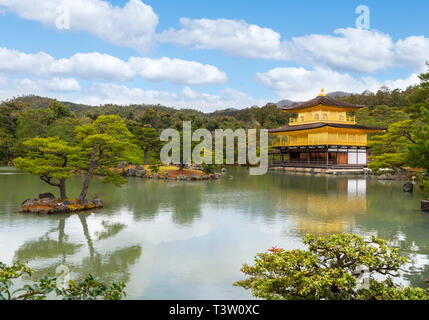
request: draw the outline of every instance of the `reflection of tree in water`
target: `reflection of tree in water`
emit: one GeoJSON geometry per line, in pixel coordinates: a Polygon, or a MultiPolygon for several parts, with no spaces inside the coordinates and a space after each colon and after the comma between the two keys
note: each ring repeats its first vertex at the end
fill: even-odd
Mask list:
{"type": "Polygon", "coordinates": [[[102,221],[102,226],[104,227],[104,231],[100,232],[96,232],[97,240],[102,240],[107,239],[114,236],[122,231],[125,227],[125,225],[120,223],[111,223],[107,221],[102,221]]]}
{"type": "MultiPolygon", "coordinates": [[[[83,245],[79,244],[74,244],[68,241],[69,236],[65,234],[65,223],[69,216],[62,216],[58,218],[59,227],[49,231],[37,240],[24,243],[15,253],[15,261],[42,262],[47,259],[58,259],[60,260],[40,268],[36,268],[35,277],[38,278],[47,273],[54,274],[57,266],[63,264],[69,267],[72,272],[77,274],[77,278],[82,278],[90,274],[96,275],[105,281],[121,281],[128,282],[129,276],[128,267],[136,262],[141,254],[141,247],[138,245],[118,249],[112,252],[100,253],[95,249],[93,240],[86,220],[89,214],[79,214],[78,216],[87,245],[89,251],[89,255],[78,263],[70,262],[68,258],[76,254],[83,245]],[[53,239],[50,235],[58,233],[57,239],[53,239]]],[[[96,233],[96,241],[104,240],[112,237],[120,233],[126,227],[123,224],[104,221],[100,224],[103,226],[103,230],[96,233]]]]}
{"type": "Polygon", "coordinates": [[[67,241],[69,237],[64,233],[66,216],[59,218],[59,227],[49,231],[44,235],[35,241],[25,242],[15,253],[15,261],[30,261],[40,259],[56,258],[61,257],[61,263],[65,262],[67,256],[75,254],[82,245],[80,244],[74,244],[67,241]],[[56,240],[50,238],[50,234],[58,231],[58,239],[56,240]]]}
{"type": "Polygon", "coordinates": [[[173,213],[173,221],[178,224],[187,224],[192,222],[201,216],[201,206],[203,199],[203,191],[207,182],[187,182],[165,181],[156,181],[136,179],[130,180],[123,193],[124,198],[120,203],[125,203],[128,209],[134,213],[134,219],[139,220],[146,219],[151,220],[157,216],[161,211],[173,213]]]}
{"type": "Polygon", "coordinates": [[[127,282],[129,279],[129,273],[127,270],[129,266],[134,264],[141,255],[141,247],[137,245],[113,251],[115,252],[104,254],[95,254],[92,258],[91,256],[84,258],[79,266],[79,273],[80,277],[84,277],[88,273],[99,275],[105,281],[118,281],[127,282]]]}

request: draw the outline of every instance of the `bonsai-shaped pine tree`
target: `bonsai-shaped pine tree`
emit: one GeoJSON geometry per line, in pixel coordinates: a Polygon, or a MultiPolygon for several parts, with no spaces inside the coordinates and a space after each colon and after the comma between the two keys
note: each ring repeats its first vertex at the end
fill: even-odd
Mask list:
{"type": "Polygon", "coordinates": [[[68,142],[64,141],[57,137],[51,137],[49,138],[35,138],[28,140],[23,143],[25,147],[29,150],[24,157],[20,157],[14,160],[14,165],[19,168],[29,172],[34,175],[38,175],[43,181],[52,186],[59,188],[60,198],[63,200],[67,198],[66,189],[66,180],[76,174],[76,169],[74,161],[71,160],[77,152],[79,152],[80,148],[68,145],[68,142]]]}
{"type": "Polygon", "coordinates": [[[96,174],[104,176],[103,183],[111,182],[117,185],[125,184],[127,180],[110,169],[122,161],[130,163],[142,163],[142,153],[139,147],[132,143],[132,135],[121,118],[115,115],[102,115],[95,120],[92,124],[85,124],[76,128],[76,142],[80,149],[79,153],[76,157],[76,162],[80,169],[86,170],[86,174],[81,193],[78,199],[81,203],[85,201],[87,194],[91,178],[96,174]]]}
{"type": "Polygon", "coordinates": [[[271,300],[297,300],[301,299],[320,300],[368,300],[379,299],[384,300],[429,299],[429,289],[411,288],[403,288],[395,284],[391,278],[398,276],[407,259],[398,255],[398,250],[388,247],[386,241],[372,237],[368,240],[353,234],[339,234],[327,238],[308,235],[303,242],[308,246],[308,250],[296,250],[286,251],[282,249],[274,248],[265,253],[258,254],[255,259],[255,265],[251,266],[244,264],[241,270],[248,278],[235,283],[235,285],[250,290],[255,297],[271,300]],[[360,284],[362,274],[368,279],[367,285],[360,284]],[[377,280],[373,276],[378,275],[377,280]]]}

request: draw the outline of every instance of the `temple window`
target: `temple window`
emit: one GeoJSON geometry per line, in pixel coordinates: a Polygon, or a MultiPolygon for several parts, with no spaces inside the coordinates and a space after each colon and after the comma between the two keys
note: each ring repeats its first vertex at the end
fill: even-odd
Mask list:
{"type": "Polygon", "coordinates": [[[320,116],[319,118],[319,114],[315,114],[315,120],[319,120],[320,116]]]}
{"type": "Polygon", "coordinates": [[[323,116],[323,120],[328,120],[328,117],[327,113],[324,113],[323,116]]]}

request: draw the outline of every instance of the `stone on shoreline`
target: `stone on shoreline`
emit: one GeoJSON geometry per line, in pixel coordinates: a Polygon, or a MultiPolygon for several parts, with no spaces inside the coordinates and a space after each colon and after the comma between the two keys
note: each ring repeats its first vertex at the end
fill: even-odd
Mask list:
{"type": "Polygon", "coordinates": [[[421,203],[421,210],[424,211],[428,212],[429,210],[429,200],[422,200],[421,203]]]}
{"type": "Polygon", "coordinates": [[[409,182],[407,183],[405,183],[403,187],[403,191],[409,193],[413,192],[414,185],[412,184],[414,183],[409,182]]]}
{"type": "MultiPolygon", "coordinates": [[[[213,180],[218,180],[222,178],[222,173],[214,173],[210,174],[200,170],[203,167],[199,165],[189,166],[189,168],[184,168],[183,170],[179,170],[179,167],[165,167],[166,169],[162,170],[162,166],[159,173],[152,172],[149,168],[149,166],[142,165],[136,166],[138,165],[126,164],[125,162],[121,162],[116,168],[111,168],[111,170],[115,172],[120,174],[125,177],[133,177],[156,180],[161,179],[167,180],[188,181],[213,180]]],[[[224,168],[223,172],[226,172],[226,169],[224,168]]]]}
{"type": "Polygon", "coordinates": [[[55,199],[55,195],[51,193],[47,192],[49,193],[45,193],[39,194],[39,199],[51,199],[51,200],[55,199]]]}

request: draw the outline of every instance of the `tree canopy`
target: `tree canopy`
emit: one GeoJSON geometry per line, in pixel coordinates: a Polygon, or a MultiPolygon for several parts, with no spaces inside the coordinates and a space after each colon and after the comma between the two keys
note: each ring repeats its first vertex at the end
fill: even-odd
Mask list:
{"type": "Polygon", "coordinates": [[[393,278],[398,277],[400,272],[408,260],[398,254],[398,250],[388,246],[386,241],[373,237],[367,239],[353,234],[338,234],[327,238],[310,235],[304,238],[304,242],[307,246],[307,250],[285,250],[277,248],[271,248],[268,252],[257,254],[254,266],[244,264],[241,271],[248,277],[244,280],[238,281],[234,285],[250,290],[255,297],[270,300],[299,300],[303,299],[316,300],[371,300],[378,299],[382,300],[397,299],[429,299],[429,289],[411,288],[404,288],[394,283],[393,278]]]}
{"type": "Polygon", "coordinates": [[[98,174],[104,176],[104,182],[111,182],[117,185],[123,184],[127,182],[123,177],[110,169],[122,161],[130,163],[142,163],[142,155],[140,149],[136,145],[132,143],[132,135],[121,118],[115,115],[108,116],[100,116],[92,123],[79,126],[76,129],[76,144],[80,147],[80,151],[77,161],[77,166],[87,172],[81,194],[78,199],[82,202],[86,197],[90,181],[94,174],[98,174]]]}
{"type": "Polygon", "coordinates": [[[19,168],[38,176],[45,182],[50,185],[59,188],[61,200],[67,198],[65,181],[76,174],[76,164],[74,157],[80,150],[78,147],[70,146],[69,143],[57,137],[54,138],[50,137],[48,138],[34,138],[24,142],[24,146],[28,148],[28,151],[25,157],[19,157],[14,160],[14,165],[19,168]]]}

